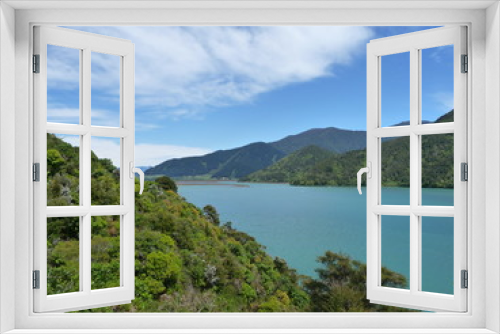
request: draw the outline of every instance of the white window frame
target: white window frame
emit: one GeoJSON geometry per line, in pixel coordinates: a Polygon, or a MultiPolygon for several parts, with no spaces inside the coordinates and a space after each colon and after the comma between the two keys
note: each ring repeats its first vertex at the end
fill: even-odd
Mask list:
{"type": "Polygon", "coordinates": [[[0,115],[0,178],[2,185],[0,192],[0,243],[0,288],[1,298],[0,309],[1,331],[15,329],[14,333],[42,333],[41,329],[60,329],[61,333],[77,333],[76,329],[88,329],[88,333],[120,332],[144,333],[146,328],[165,330],[157,332],[180,332],[179,328],[191,328],[193,332],[247,332],[252,327],[252,332],[339,333],[346,329],[351,333],[394,332],[449,333],[453,332],[480,333],[500,332],[500,271],[499,258],[500,231],[498,224],[500,217],[500,174],[498,168],[500,161],[499,109],[500,71],[500,14],[497,1],[436,1],[431,2],[397,1],[398,9],[390,9],[396,3],[381,1],[361,2],[355,1],[311,2],[303,1],[291,3],[271,1],[267,3],[240,2],[235,4],[213,2],[165,3],[161,4],[144,1],[142,5],[135,2],[122,2],[123,6],[163,6],[168,8],[138,10],[134,9],[116,9],[116,3],[103,1],[93,2],[25,2],[9,1],[0,4],[0,67],[2,74],[0,81],[1,104],[0,115]],[[468,79],[469,100],[468,132],[472,134],[468,144],[470,157],[469,209],[469,270],[468,313],[401,314],[135,314],[33,314],[31,276],[32,262],[30,258],[32,241],[32,184],[29,178],[32,152],[32,77],[29,72],[32,40],[32,28],[34,24],[63,25],[301,25],[431,25],[462,24],[469,27],[469,50],[471,74],[468,79]],[[15,200],[6,199],[13,193],[5,188],[4,183],[15,188],[15,200]],[[35,9],[14,11],[9,5],[35,9]],[[15,170],[15,182],[9,180],[15,170]],[[15,218],[15,227],[11,223],[10,218],[15,218]],[[103,10],[108,5],[115,10],[103,10]],[[8,209],[14,203],[15,212],[8,209]],[[9,128],[15,126],[15,134],[9,128]],[[15,101],[9,94],[15,94],[15,101]]]}
{"type": "Polygon", "coordinates": [[[467,290],[461,287],[461,270],[467,270],[467,182],[461,180],[461,163],[467,163],[467,135],[466,126],[467,104],[467,75],[472,72],[462,73],[461,56],[467,54],[466,27],[460,26],[449,26],[372,40],[367,47],[367,163],[371,170],[367,182],[367,298],[373,303],[405,307],[406,305],[422,310],[434,310],[463,312],[467,310],[467,290]],[[454,122],[435,124],[421,124],[422,79],[422,50],[447,45],[453,45],[454,122]],[[422,290],[422,217],[453,217],[453,294],[447,294],[426,292],[422,290]],[[422,204],[422,136],[438,134],[453,134],[454,206],[431,206],[422,204]],[[382,255],[382,231],[383,217],[388,215],[403,216],[409,219],[409,256],[410,277],[408,290],[381,286],[382,255]],[[409,52],[409,105],[410,125],[382,127],[381,93],[383,88],[381,79],[383,75],[382,58],[388,55],[399,54],[409,52]],[[409,196],[409,205],[382,205],[382,142],[384,138],[405,136],[410,142],[409,177],[410,181],[409,196]]]}
{"type": "Polygon", "coordinates": [[[34,289],[34,312],[69,311],[130,303],[134,298],[135,288],[134,282],[135,274],[134,264],[135,243],[135,176],[133,172],[134,165],[135,123],[134,62],[134,45],[130,41],[57,27],[37,26],[34,29],[34,54],[39,55],[39,73],[33,76],[34,92],[34,162],[39,164],[39,181],[33,184],[34,218],[33,222],[34,238],[34,270],[39,270],[39,289],[34,289]],[[53,45],[78,50],[80,58],[80,82],[79,86],[80,104],[79,124],[52,123],[47,121],[47,62],[47,45],[53,45]],[[47,295],[47,219],[55,217],[79,217],[79,291],[70,293],[47,295]],[[80,204],[73,206],[47,206],[47,133],[77,135],[80,139],[80,176],[79,180],[80,196],[80,204]],[[111,288],[93,290],[91,284],[91,220],[93,216],[113,216],[120,216],[120,286],[111,288]],[[119,69],[120,94],[119,127],[92,126],[91,117],[91,57],[94,52],[117,56],[120,62],[119,69]],[[120,203],[115,205],[91,205],[91,141],[96,135],[119,139],[120,146],[120,203]]]}

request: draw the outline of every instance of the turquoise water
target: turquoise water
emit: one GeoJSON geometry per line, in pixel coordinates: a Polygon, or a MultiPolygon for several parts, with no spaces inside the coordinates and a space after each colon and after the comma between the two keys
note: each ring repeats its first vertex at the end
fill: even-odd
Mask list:
{"type": "MultiPolygon", "coordinates": [[[[328,250],[345,253],[358,260],[366,263],[366,194],[359,195],[355,187],[297,187],[284,184],[237,184],[229,182],[220,182],[215,185],[179,185],[179,193],[190,202],[200,207],[210,204],[216,207],[220,215],[221,223],[231,221],[234,227],[255,237],[257,241],[266,246],[269,255],[282,257],[301,274],[316,276],[315,270],[318,266],[316,259],[328,250]]],[[[453,293],[453,219],[429,217],[422,221],[422,242],[424,250],[422,256],[422,286],[424,291],[447,293],[453,293]]],[[[409,217],[385,216],[382,219],[382,265],[409,277],[409,217]]],[[[453,205],[453,190],[425,189],[423,191],[427,203],[435,205],[453,205]]],[[[398,204],[409,190],[401,188],[383,189],[384,204],[398,204]]]]}

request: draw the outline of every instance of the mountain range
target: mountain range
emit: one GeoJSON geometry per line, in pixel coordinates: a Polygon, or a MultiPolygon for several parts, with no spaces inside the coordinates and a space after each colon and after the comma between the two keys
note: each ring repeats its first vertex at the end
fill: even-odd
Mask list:
{"type": "Polygon", "coordinates": [[[228,150],[219,150],[203,156],[182,158],[168,160],[145,171],[150,177],[164,175],[175,178],[193,178],[238,179],[256,171],[263,169],[275,163],[286,156],[305,147],[313,145],[334,153],[341,153],[364,148],[366,144],[366,131],[345,130],[333,127],[312,129],[293,135],[288,136],[280,140],[268,143],[260,142],[253,143],[240,147],[228,150]]]}
{"type": "MultiPolygon", "coordinates": [[[[356,172],[366,165],[366,149],[354,150],[340,154],[333,153],[313,145],[301,149],[285,157],[276,163],[262,170],[257,171],[240,179],[241,181],[254,182],[277,182],[308,186],[322,185],[343,186],[356,186],[356,172]]],[[[422,188],[453,188],[453,134],[441,134],[422,136],[422,188]]],[[[383,186],[391,186],[408,187],[410,175],[409,137],[400,137],[389,140],[382,141],[381,168],[383,186]]],[[[437,123],[453,121],[453,110],[434,121],[437,123]]]]}
{"type": "MultiPolygon", "coordinates": [[[[352,170],[357,170],[365,165],[366,132],[341,129],[333,127],[311,129],[297,134],[288,136],[275,142],[258,142],[227,150],[219,150],[203,156],[171,159],[149,169],[145,173],[150,179],[161,175],[165,175],[177,179],[237,179],[241,181],[260,182],[285,182],[297,185],[352,185],[355,181],[352,170]]],[[[385,138],[383,142],[385,161],[393,161],[388,168],[392,176],[385,181],[405,186],[405,180],[410,176],[398,175],[406,170],[410,167],[402,166],[407,152],[409,143],[405,142],[406,138],[389,139],[385,138]]],[[[435,122],[453,121],[453,110],[440,118],[435,122]]],[[[409,122],[402,122],[393,126],[409,125],[409,122]]],[[[427,143],[430,139],[425,139],[423,144],[427,143]]],[[[424,124],[433,123],[424,120],[424,124]]]]}

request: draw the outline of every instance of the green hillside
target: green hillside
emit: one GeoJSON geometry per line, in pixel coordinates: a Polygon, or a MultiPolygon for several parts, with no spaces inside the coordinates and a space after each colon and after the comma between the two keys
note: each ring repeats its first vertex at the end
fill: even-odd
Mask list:
{"type": "MultiPolygon", "coordinates": [[[[147,181],[143,195],[136,197],[136,299],[129,305],[105,308],[104,311],[191,312],[207,311],[230,312],[268,310],[270,301],[274,311],[302,311],[308,304],[308,296],[299,285],[299,277],[283,260],[271,258],[254,238],[227,225],[219,226],[210,216],[210,208],[200,209],[189,203],[170,189],[168,184],[147,181]]],[[[48,294],[78,291],[78,219],[68,218],[51,218],[48,223],[48,294]]],[[[113,287],[119,283],[119,216],[95,217],[92,221],[92,261],[92,286],[96,288],[113,287]]],[[[69,205],[78,203],[78,149],[49,134],[48,139],[48,150],[50,154],[48,164],[49,204],[69,205]]],[[[99,159],[93,154],[92,161],[92,203],[118,203],[119,172],[108,159],[99,159]]]]}
{"type": "Polygon", "coordinates": [[[317,128],[308,130],[295,135],[288,136],[278,141],[269,143],[275,148],[287,154],[289,154],[308,146],[316,146],[335,153],[342,153],[354,150],[362,149],[366,147],[366,132],[364,131],[346,130],[333,127],[328,127],[326,128],[317,128]]]}
{"type": "MultiPolygon", "coordinates": [[[[244,180],[255,182],[287,182],[293,185],[313,186],[320,185],[343,186],[356,186],[356,171],[366,166],[366,150],[356,150],[340,154],[328,154],[320,153],[316,147],[315,163],[311,164],[312,159],[299,151],[282,159],[273,165],[249,175],[244,180]],[[294,163],[296,167],[292,168],[294,163]]],[[[422,187],[427,188],[453,188],[453,134],[448,134],[422,136],[422,187]]],[[[409,138],[399,137],[384,141],[382,145],[382,186],[389,186],[408,187],[410,174],[409,169],[409,138]]],[[[453,121],[453,110],[434,121],[436,123],[453,121]]]]}
{"type": "MultiPolygon", "coordinates": [[[[139,186],[136,182],[135,257],[135,279],[136,295],[131,304],[87,310],[81,312],[242,312],[355,311],[405,311],[400,309],[369,304],[365,297],[366,267],[345,256],[329,252],[320,260],[320,278],[316,279],[301,277],[280,258],[272,258],[265,252],[265,248],[250,235],[232,228],[230,223],[221,224],[215,207],[208,205],[201,209],[189,203],[176,193],[176,184],[164,176],[156,181],[147,181],[142,195],[137,195],[139,186]],[[320,300],[323,292],[336,297],[332,301],[311,304],[311,300],[320,300]],[[336,300],[343,301],[340,305],[336,300]]],[[[49,218],[47,222],[48,295],[79,291],[79,217],[65,217],[61,218],[49,218]]],[[[120,216],[92,217],[91,223],[92,277],[92,289],[98,289],[119,286],[120,216]]],[[[78,148],[66,143],[52,134],[48,134],[48,205],[78,205],[78,148]]],[[[92,153],[92,204],[117,204],[119,197],[119,172],[108,159],[100,159],[92,153]]],[[[393,286],[406,287],[406,279],[400,275],[384,268],[388,280],[393,286]]]]}
{"type": "Polygon", "coordinates": [[[202,156],[181,158],[168,160],[146,171],[147,178],[152,179],[158,176],[163,175],[178,179],[238,179],[257,171],[268,167],[287,155],[303,148],[314,145],[330,152],[341,153],[352,150],[364,148],[366,144],[366,131],[356,131],[346,130],[329,127],[330,128],[311,129],[295,135],[291,135],[277,141],[268,143],[260,142],[253,143],[240,147],[228,150],[221,150],[202,156]]]}
{"type": "Polygon", "coordinates": [[[164,175],[175,178],[225,178],[236,179],[268,166],[274,163],[286,155],[285,154],[268,144],[261,142],[247,145],[239,148],[228,150],[221,150],[199,157],[191,157],[168,160],[146,171],[146,175],[153,176],[164,175]]]}
{"type": "Polygon", "coordinates": [[[247,182],[276,182],[280,183],[285,182],[289,182],[294,178],[299,176],[304,171],[314,166],[321,161],[336,155],[328,150],[312,145],[298,150],[283,158],[274,164],[262,170],[250,174],[240,179],[240,181],[247,182]]]}
{"type": "Polygon", "coordinates": [[[288,182],[293,185],[314,186],[326,185],[345,186],[349,186],[356,185],[356,172],[361,168],[365,167],[366,154],[364,150],[357,150],[355,151],[351,151],[338,156],[328,158],[323,160],[301,172],[291,176],[288,182]]]}

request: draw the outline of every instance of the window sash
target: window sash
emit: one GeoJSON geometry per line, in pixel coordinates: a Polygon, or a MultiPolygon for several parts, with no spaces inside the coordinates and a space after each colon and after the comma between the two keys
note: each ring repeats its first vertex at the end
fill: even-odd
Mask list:
{"type": "Polygon", "coordinates": [[[34,74],[34,161],[40,163],[40,181],[34,183],[34,270],[40,270],[40,288],[33,290],[35,312],[60,312],[129,303],[134,297],[134,216],[135,176],[129,172],[134,160],[134,48],[132,43],[128,41],[60,28],[39,26],[34,28],[34,54],[40,54],[40,73],[34,74]],[[48,44],[80,50],[80,124],[47,123],[47,48],[48,44]],[[76,292],[53,295],[47,295],[47,221],[48,217],[80,217],[79,232],[79,276],[80,290],[76,292]],[[47,206],[47,133],[80,135],[80,182],[80,202],[78,206],[47,206]],[[91,55],[92,51],[120,56],[120,128],[91,126],[91,55]],[[120,286],[115,288],[92,290],[91,283],[91,217],[100,215],[120,215],[120,286]],[[94,135],[119,138],[121,142],[120,205],[99,206],[91,205],[91,139],[94,135]]]}
{"type": "Polygon", "coordinates": [[[460,180],[460,164],[467,161],[466,115],[467,99],[467,75],[460,73],[460,64],[461,54],[467,54],[465,39],[466,35],[466,27],[445,27],[370,41],[367,47],[367,162],[372,165],[372,177],[367,179],[367,298],[374,303],[411,308],[415,309],[465,312],[467,308],[467,290],[461,288],[461,270],[467,270],[467,183],[460,180]],[[419,124],[421,116],[421,77],[420,50],[440,46],[454,44],[454,123],[419,124]],[[421,218],[425,216],[454,217],[454,295],[447,295],[421,291],[421,218]],[[454,207],[421,206],[420,202],[421,196],[421,135],[454,133],[454,207]],[[402,215],[410,217],[410,290],[390,288],[381,286],[381,215],[402,215]],[[410,125],[398,127],[381,127],[381,56],[403,52],[410,52],[410,125]],[[410,139],[410,206],[381,205],[381,138],[408,135],[410,139]]]}

